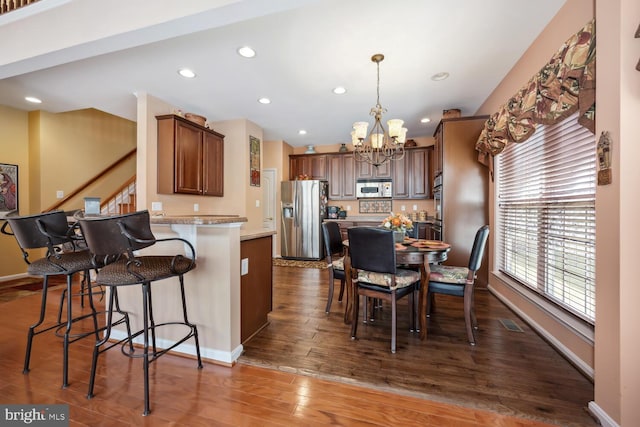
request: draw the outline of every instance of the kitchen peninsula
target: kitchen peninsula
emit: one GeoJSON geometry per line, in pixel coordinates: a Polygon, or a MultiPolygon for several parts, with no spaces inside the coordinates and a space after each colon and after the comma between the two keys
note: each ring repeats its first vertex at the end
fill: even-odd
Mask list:
{"type": "MultiPolygon", "coordinates": [[[[151,218],[153,232],[157,239],[179,237],[188,241],[195,247],[197,268],[184,276],[189,320],[197,325],[202,357],[213,362],[229,366],[233,365],[242,352],[241,335],[241,244],[246,241],[267,239],[270,248],[271,237],[276,231],[262,229],[253,231],[240,229],[248,218],[231,215],[190,215],[186,216],[157,216],[151,218]]],[[[152,286],[155,323],[172,321],[182,316],[178,287],[173,282],[177,277],[156,282],[152,286]]],[[[124,287],[118,291],[122,309],[130,313],[133,330],[141,329],[142,321],[140,317],[141,295],[138,288],[124,287]]],[[[156,335],[158,347],[165,348],[180,339],[184,332],[179,326],[170,325],[157,330],[156,335]]],[[[158,244],[143,251],[145,255],[180,253],[187,253],[179,241],[165,244],[158,244]]],[[[195,355],[195,347],[190,341],[177,347],[174,351],[188,355],[195,355]]],[[[126,334],[122,328],[112,333],[115,338],[122,338],[126,334]]],[[[271,265],[271,258],[269,250],[261,256],[271,265]]],[[[256,263],[252,262],[246,269],[256,268],[256,263]]],[[[269,300],[264,306],[271,307],[269,300]]],[[[267,284],[271,288],[270,276],[267,284]]],[[[272,295],[269,288],[268,299],[272,295]]]]}

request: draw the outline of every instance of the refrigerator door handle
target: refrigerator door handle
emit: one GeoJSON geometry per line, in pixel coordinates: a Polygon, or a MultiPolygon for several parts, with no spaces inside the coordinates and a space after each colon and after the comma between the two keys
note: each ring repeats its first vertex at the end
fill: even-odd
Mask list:
{"type": "Polygon", "coordinates": [[[294,227],[299,227],[299,222],[298,218],[299,212],[298,189],[298,183],[294,181],[293,186],[292,196],[294,205],[293,208],[293,215],[294,227]]]}

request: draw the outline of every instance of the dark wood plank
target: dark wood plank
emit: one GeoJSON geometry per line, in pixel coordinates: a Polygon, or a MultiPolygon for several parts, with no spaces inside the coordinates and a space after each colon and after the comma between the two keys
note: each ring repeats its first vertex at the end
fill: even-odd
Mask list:
{"type": "MultiPolygon", "coordinates": [[[[538,406],[567,411],[567,416],[575,415],[574,424],[583,420],[571,398],[563,396],[567,387],[579,388],[584,386],[581,380],[565,373],[563,377],[570,385],[558,390],[531,382],[530,387],[541,391],[526,395],[527,386],[509,385],[507,378],[518,365],[518,359],[525,355],[534,363],[557,363],[556,359],[543,353],[528,354],[523,350],[510,358],[504,354],[496,363],[508,370],[499,381],[480,369],[476,372],[455,367],[462,361],[467,365],[475,359],[484,364],[489,356],[482,351],[459,351],[464,339],[464,327],[444,318],[446,304],[441,304],[440,332],[430,331],[430,339],[423,345],[417,336],[402,332],[402,346],[393,358],[388,352],[388,330],[385,326],[385,312],[375,325],[363,327],[359,341],[351,341],[336,300],[332,314],[325,316],[326,284],[323,271],[276,267],[274,311],[270,316],[272,324],[248,342],[247,355],[233,369],[208,363],[199,371],[194,360],[169,354],[151,364],[151,415],[142,418],[142,366],[140,360],[131,360],[114,348],[101,356],[93,399],[86,399],[92,344],[91,337],[74,343],[70,347],[69,388],[61,389],[62,342],[53,333],[46,333],[35,337],[30,374],[22,374],[26,329],[37,316],[39,301],[38,293],[15,295],[0,302],[0,399],[5,404],[30,404],[62,403],[70,405],[70,426],[230,426],[245,425],[278,426],[291,425],[322,426],[330,424],[361,426],[381,425],[496,426],[547,426],[535,418],[543,419],[513,408],[518,406],[511,400],[529,400],[528,407],[538,406]],[[419,378],[424,372],[415,368],[423,363],[437,363],[443,373],[427,380],[419,378]],[[478,395],[493,404],[469,404],[446,396],[454,388],[466,400],[478,395]],[[366,374],[386,380],[385,385],[360,387],[358,377],[366,374]],[[276,370],[253,366],[256,351],[265,365],[271,363],[276,370]],[[417,393],[410,390],[426,383],[429,393],[417,393]],[[483,383],[491,383],[503,390],[483,391],[483,383]],[[539,396],[545,389],[550,395],[543,398],[539,396]]],[[[507,345],[499,332],[487,343],[490,336],[483,328],[481,345],[507,345]]],[[[59,301],[60,291],[58,287],[49,298],[49,318],[53,315],[59,301]]],[[[78,302],[74,299],[74,310],[81,311],[78,302]]],[[[522,383],[530,383],[531,373],[522,383]]]]}
{"type": "Polygon", "coordinates": [[[437,310],[427,322],[428,336],[424,342],[420,340],[418,334],[410,332],[407,301],[398,302],[398,352],[390,354],[390,305],[384,305],[373,324],[359,324],[357,341],[350,340],[350,328],[342,322],[344,304],[334,302],[330,315],[325,314],[328,273],[324,270],[287,267],[276,267],[274,271],[274,310],[270,315],[270,325],[245,344],[241,362],[412,396],[558,424],[582,426],[597,425],[586,409],[589,401],[593,400],[593,384],[572,366],[513,313],[486,290],[479,289],[476,293],[476,310],[480,327],[475,348],[467,343],[461,298],[437,295],[437,310]],[[510,332],[500,323],[500,319],[512,319],[524,332],[510,332]]]}

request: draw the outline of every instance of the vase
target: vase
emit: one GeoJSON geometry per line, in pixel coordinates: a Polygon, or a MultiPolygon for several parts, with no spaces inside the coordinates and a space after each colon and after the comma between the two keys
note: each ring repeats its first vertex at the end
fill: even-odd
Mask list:
{"type": "Polygon", "coordinates": [[[394,235],[394,242],[398,243],[402,243],[404,241],[405,233],[404,231],[395,231],[395,230],[393,231],[394,235]]]}

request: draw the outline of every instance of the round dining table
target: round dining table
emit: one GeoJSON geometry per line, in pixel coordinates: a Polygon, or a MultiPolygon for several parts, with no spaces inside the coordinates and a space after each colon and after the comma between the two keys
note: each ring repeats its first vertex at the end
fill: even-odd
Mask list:
{"type": "MultiPolygon", "coordinates": [[[[421,275],[418,312],[420,339],[425,340],[427,335],[426,320],[426,311],[427,295],[430,271],[430,264],[438,264],[447,260],[448,253],[451,249],[450,245],[446,243],[438,241],[430,241],[411,239],[405,239],[404,243],[396,243],[396,265],[401,266],[416,267],[420,268],[421,275]]],[[[343,245],[345,249],[344,265],[347,288],[347,299],[345,308],[344,321],[348,325],[357,318],[357,314],[352,313],[353,309],[353,301],[357,296],[353,285],[351,264],[349,252],[349,244],[348,240],[344,240],[343,245]]]]}

